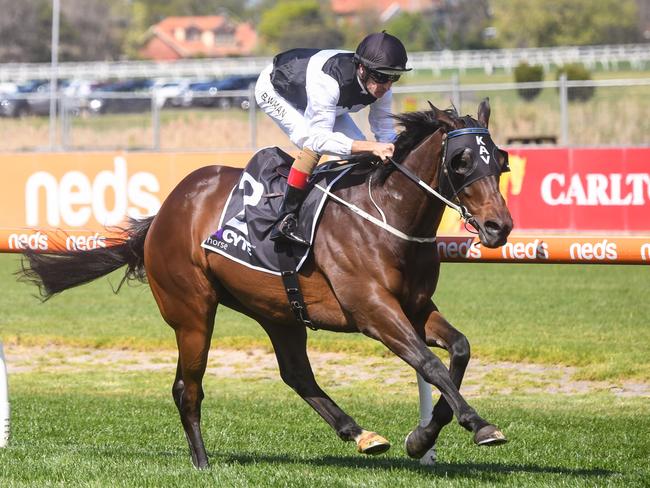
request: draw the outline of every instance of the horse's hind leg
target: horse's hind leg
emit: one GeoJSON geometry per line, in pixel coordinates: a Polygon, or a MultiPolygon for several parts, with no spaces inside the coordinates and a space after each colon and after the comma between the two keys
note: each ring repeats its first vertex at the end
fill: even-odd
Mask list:
{"type": "MultiPolygon", "coordinates": [[[[451,325],[440,313],[433,303],[426,313],[423,320],[418,322],[423,325],[423,332],[427,346],[442,347],[448,351],[450,360],[449,369],[449,376],[459,390],[470,358],[470,345],[465,336],[451,325]]],[[[450,423],[453,418],[453,411],[445,398],[441,395],[433,410],[431,419],[428,425],[419,425],[406,439],[406,449],[409,456],[416,458],[422,458],[434,445],[443,427],[450,423]]],[[[503,443],[507,440],[500,431],[487,429],[481,436],[477,437],[478,442],[483,445],[503,443]]]]}
{"type": "Polygon", "coordinates": [[[380,454],[390,448],[390,443],[384,438],[376,433],[364,430],[329,397],[319,386],[316,381],[306,352],[307,333],[304,326],[293,325],[289,326],[260,321],[272,341],[283,381],[302,397],[336,432],[343,441],[355,441],[359,452],[366,454],[380,454]]]}
{"type": "Polygon", "coordinates": [[[201,432],[200,422],[201,418],[201,402],[204,396],[202,382],[207,363],[208,354],[218,299],[217,292],[199,270],[185,272],[185,280],[168,281],[163,287],[154,277],[150,276],[150,284],[163,317],[175,331],[179,354],[176,375],[172,389],[172,394],[179,413],[188,443],[193,464],[197,469],[208,468],[208,460],[201,432]]]}

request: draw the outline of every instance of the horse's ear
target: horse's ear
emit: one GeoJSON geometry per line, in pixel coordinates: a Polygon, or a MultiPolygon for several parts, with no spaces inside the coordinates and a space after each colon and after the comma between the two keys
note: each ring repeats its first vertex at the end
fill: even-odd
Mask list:
{"type": "Polygon", "coordinates": [[[480,102],[478,109],[478,121],[481,126],[488,129],[490,114],[490,110],[489,99],[487,97],[480,102]]]}
{"type": "Polygon", "coordinates": [[[434,113],[435,119],[445,124],[449,127],[453,129],[455,127],[453,121],[446,112],[441,110],[436,107],[428,100],[429,107],[430,106],[433,113],[434,113]]]}

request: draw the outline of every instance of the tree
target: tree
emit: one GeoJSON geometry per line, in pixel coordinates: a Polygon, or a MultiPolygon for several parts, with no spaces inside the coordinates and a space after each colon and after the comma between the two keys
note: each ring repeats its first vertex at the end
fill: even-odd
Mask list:
{"type": "Polygon", "coordinates": [[[258,28],[258,32],[263,39],[264,50],[270,53],[298,47],[325,48],[338,48],[344,43],[344,36],[335,26],[334,21],[329,12],[325,10],[317,0],[281,0],[262,14],[258,28]]]}
{"type": "Polygon", "coordinates": [[[420,14],[406,12],[402,12],[394,18],[389,21],[386,26],[387,31],[401,40],[408,51],[421,51],[430,50],[435,47],[432,34],[430,30],[430,21],[420,14]]]}
{"type": "Polygon", "coordinates": [[[490,10],[488,0],[447,0],[441,3],[441,7],[434,11],[432,22],[432,33],[434,34],[435,48],[440,49],[477,49],[486,47],[483,35],[490,19],[490,10]]]}
{"type": "MultiPolygon", "coordinates": [[[[120,5],[124,0],[115,1],[109,4],[103,0],[65,0],[61,3],[59,57],[63,61],[87,61],[119,58],[124,30],[115,11],[115,5],[120,5]]],[[[51,58],[52,2],[48,0],[0,0],[0,10],[3,14],[0,18],[0,62],[48,62],[51,58]]]]}
{"type": "Polygon", "coordinates": [[[61,0],[60,50],[60,60],[68,61],[116,60],[121,57],[123,40],[126,33],[126,10],[124,2],[117,1],[109,2],[102,0],[61,0]]]}
{"type": "Polygon", "coordinates": [[[487,0],[446,0],[439,3],[436,9],[422,12],[402,12],[389,21],[386,26],[387,30],[402,40],[409,51],[437,50],[446,49],[478,49],[486,47],[483,34],[490,21],[490,13],[487,0]]]}
{"type": "Polygon", "coordinates": [[[29,0],[17,2],[13,0],[0,0],[0,10],[2,14],[0,18],[0,62],[45,62],[50,60],[51,24],[51,7],[48,0],[29,0]]]}
{"type": "MultiPolygon", "coordinates": [[[[526,62],[521,62],[516,67],[514,71],[515,83],[539,82],[542,81],[544,76],[544,68],[540,65],[530,65],[526,62]]],[[[539,88],[517,88],[517,91],[520,97],[527,101],[533,101],[541,92],[542,90],[540,86],[539,88]]]]}
{"type": "Polygon", "coordinates": [[[637,5],[635,0],[600,0],[596,3],[592,0],[546,0],[542,2],[532,2],[525,0],[493,0],[494,23],[497,30],[496,44],[500,47],[538,47],[568,45],[589,45],[637,42],[641,41],[637,21],[637,5]]]}

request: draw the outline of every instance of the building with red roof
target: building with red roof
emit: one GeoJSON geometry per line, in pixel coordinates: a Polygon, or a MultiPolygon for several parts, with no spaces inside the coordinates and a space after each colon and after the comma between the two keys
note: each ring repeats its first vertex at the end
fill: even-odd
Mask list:
{"type": "Polygon", "coordinates": [[[237,23],[225,16],[217,15],[213,16],[190,16],[168,17],[148,29],[146,36],[146,41],[139,53],[143,58],[157,60],[173,60],[186,58],[211,57],[247,56],[252,54],[257,44],[257,34],[252,25],[246,22],[237,23]]]}
{"type": "Polygon", "coordinates": [[[331,9],[336,16],[346,18],[353,19],[362,15],[368,12],[375,12],[381,17],[389,17],[399,12],[420,12],[432,10],[439,6],[442,0],[331,0],[331,9]]]}

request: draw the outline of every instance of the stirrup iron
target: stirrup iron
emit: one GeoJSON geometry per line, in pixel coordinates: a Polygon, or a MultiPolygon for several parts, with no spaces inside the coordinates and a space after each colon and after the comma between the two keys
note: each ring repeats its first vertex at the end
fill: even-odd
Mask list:
{"type": "Polygon", "coordinates": [[[289,213],[282,218],[276,225],[270,236],[271,240],[285,239],[299,244],[308,246],[311,244],[297,233],[297,219],[295,213],[289,213]]]}

